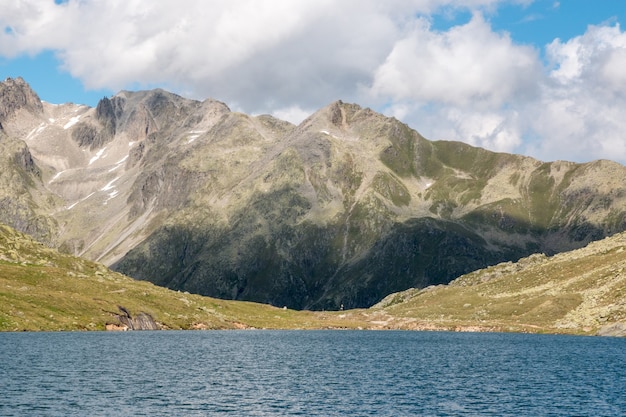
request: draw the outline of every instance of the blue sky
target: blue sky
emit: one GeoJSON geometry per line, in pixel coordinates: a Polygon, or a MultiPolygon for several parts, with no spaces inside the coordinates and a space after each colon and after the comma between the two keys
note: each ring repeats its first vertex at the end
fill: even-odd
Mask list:
{"type": "Polygon", "coordinates": [[[51,103],[58,104],[69,102],[88,105],[94,107],[101,98],[112,95],[114,91],[106,88],[94,89],[87,89],[79,78],[72,77],[68,72],[61,69],[60,64],[53,51],[47,50],[34,55],[23,55],[10,59],[0,57],[0,77],[3,81],[8,77],[16,78],[20,76],[25,79],[43,100],[51,103]]]}
{"type": "Polygon", "coordinates": [[[580,162],[603,158],[626,163],[626,37],[626,0],[387,0],[317,0],[285,1],[233,0],[225,2],[198,0],[110,0],[106,1],[0,0],[0,79],[22,76],[44,100],[53,103],[73,102],[95,106],[99,99],[125,89],[133,90],[160,87],[194,99],[216,98],[238,111],[254,114],[269,113],[296,123],[319,108],[337,99],[353,102],[401,119],[429,139],[459,140],[496,151],[520,153],[544,160],[564,159],[580,162]]]}

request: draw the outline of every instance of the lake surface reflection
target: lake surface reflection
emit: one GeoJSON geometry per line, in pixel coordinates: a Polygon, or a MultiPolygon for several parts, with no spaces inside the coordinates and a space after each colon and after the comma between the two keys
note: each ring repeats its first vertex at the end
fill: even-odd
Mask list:
{"type": "Polygon", "coordinates": [[[0,333],[0,416],[11,416],[393,416],[626,416],[626,339],[587,337],[508,334],[381,331],[236,331],[89,333],[0,333]]]}

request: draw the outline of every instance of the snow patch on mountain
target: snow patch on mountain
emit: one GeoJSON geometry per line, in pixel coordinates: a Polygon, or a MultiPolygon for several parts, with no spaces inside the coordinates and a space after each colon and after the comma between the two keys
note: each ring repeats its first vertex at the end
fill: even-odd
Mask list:
{"type": "Polygon", "coordinates": [[[101,158],[103,154],[106,149],[106,147],[99,150],[94,157],[91,158],[88,165],[92,165],[95,161],[101,158]]]}
{"type": "Polygon", "coordinates": [[[193,142],[204,133],[207,131],[201,130],[193,130],[188,132],[190,134],[187,138],[187,144],[189,144],[193,142]]]}
{"type": "Polygon", "coordinates": [[[116,178],[112,180],[108,183],[102,188],[101,187],[100,191],[108,191],[115,188],[114,187],[113,184],[121,178],[122,177],[116,177],[116,178]]]}
{"type": "Polygon", "coordinates": [[[67,170],[65,170],[57,172],[49,181],[48,184],[52,183],[53,182],[61,176],[67,170]]]}
{"type": "Polygon", "coordinates": [[[81,202],[85,201],[86,200],[95,194],[95,192],[93,192],[91,193],[85,197],[75,202],[69,206],[66,207],[66,210],[70,210],[71,209],[81,202]]]}
{"type": "Polygon", "coordinates": [[[40,125],[29,132],[29,133],[26,138],[27,141],[42,132],[48,126],[44,123],[41,123],[40,125]]]}
{"type": "Polygon", "coordinates": [[[77,123],[79,123],[78,122],[80,118],[80,114],[79,116],[75,116],[70,119],[63,127],[63,129],[67,130],[68,129],[77,123]]]}

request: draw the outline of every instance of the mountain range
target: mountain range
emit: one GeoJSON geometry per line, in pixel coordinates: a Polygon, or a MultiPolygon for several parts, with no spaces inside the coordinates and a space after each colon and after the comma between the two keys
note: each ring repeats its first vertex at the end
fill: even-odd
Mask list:
{"type": "Polygon", "coordinates": [[[247,300],[299,309],[334,309],[372,306],[391,293],[446,283],[465,273],[538,253],[552,255],[577,248],[626,230],[626,167],[606,160],[581,164],[566,161],[544,162],[527,157],[489,151],[458,142],[429,141],[407,125],[357,105],[337,101],[317,111],[297,126],[268,115],[252,116],[232,111],[223,103],[210,99],[203,101],[190,100],[162,90],[123,92],[102,99],[95,108],[69,103],[58,105],[43,102],[21,77],[0,82],[0,221],[62,252],[101,262],[126,275],[177,290],[235,300],[247,300]]]}

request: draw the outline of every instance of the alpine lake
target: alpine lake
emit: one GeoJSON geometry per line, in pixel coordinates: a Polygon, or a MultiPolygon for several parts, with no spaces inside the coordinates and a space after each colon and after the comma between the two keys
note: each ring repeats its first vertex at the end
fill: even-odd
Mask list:
{"type": "Polygon", "coordinates": [[[613,338],[522,334],[395,331],[288,331],[243,330],[235,331],[57,332],[0,333],[0,416],[415,416],[626,416],[626,338],[613,338]]]}

